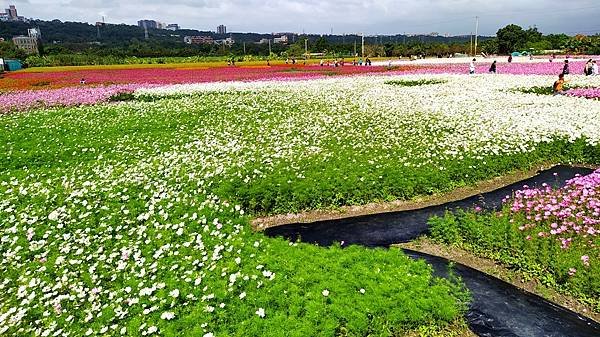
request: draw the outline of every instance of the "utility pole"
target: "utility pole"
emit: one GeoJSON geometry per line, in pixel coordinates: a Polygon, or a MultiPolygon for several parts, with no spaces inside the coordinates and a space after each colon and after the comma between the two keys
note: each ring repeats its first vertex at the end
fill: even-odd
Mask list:
{"type": "Polygon", "coordinates": [[[244,55],[246,55],[246,42],[244,41],[243,43],[243,47],[244,55]]]}
{"type": "Polygon", "coordinates": [[[308,38],[305,37],[305,59],[308,58],[308,47],[307,49],[308,43],[308,38]]]}
{"type": "Polygon", "coordinates": [[[271,54],[272,53],[271,48],[271,39],[269,39],[269,58],[271,54]]]}
{"type": "Polygon", "coordinates": [[[478,34],[479,18],[480,17],[476,16],[476,24],[474,46],[474,54],[476,57],[477,53],[478,39],[478,34]]]}
{"type": "Polygon", "coordinates": [[[361,33],[361,54],[363,58],[365,53],[364,40],[364,33],[361,33]]]}
{"type": "Polygon", "coordinates": [[[471,31],[470,36],[470,55],[474,56],[473,51],[473,34],[471,31]]]}
{"type": "Polygon", "coordinates": [[[354,42],[354,57],[356,57],[357,53],[357,42],[355,37],[354,42]]]}

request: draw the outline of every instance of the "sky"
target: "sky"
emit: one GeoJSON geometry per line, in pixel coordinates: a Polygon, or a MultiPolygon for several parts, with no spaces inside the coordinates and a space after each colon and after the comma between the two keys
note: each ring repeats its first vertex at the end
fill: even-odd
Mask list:
{"type": "Polygon", "coordinates": [[[367,35],[416,34],[436,32],[440,34],[463,35],[474,33],[476,24],[475,16],[479,16],[479,33],[483,35],[494,35],[499,28],[512,23],[525,27],[535,26],[545,34],[562,32],[572,35],[579,33],[590,34],[600,33],[600,2],[596,0],[497,0],[493,1],[435,0],[289,0],[285,1],[277,0],[125,0],[0,0],[1,8],[7,8],[9,4],[15,5],[22,16],[47,20],[58,19],[62,21],[94,22],[100,21],[103,15],[108,23],[136,24],[139,19],[151,19],[167,23],[177,23],[183,28],[215,31],[219,24],[226,24],[228,32],[256,32],[260,33],[287,32],[325,34],[350,34],[363,33],[367,35]]]}

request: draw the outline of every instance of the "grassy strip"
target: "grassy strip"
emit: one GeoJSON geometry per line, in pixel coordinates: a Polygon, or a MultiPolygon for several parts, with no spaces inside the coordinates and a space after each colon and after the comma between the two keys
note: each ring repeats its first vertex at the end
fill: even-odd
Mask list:
{"type": "Polygon", "coordinates": [[[427,85],[442,84],[447,82],[446,80],[430,79],[424,79],[420,80],[396,80],[386,81],[385,84],[398,86],[405,87],[420,86],[427,85]]]}

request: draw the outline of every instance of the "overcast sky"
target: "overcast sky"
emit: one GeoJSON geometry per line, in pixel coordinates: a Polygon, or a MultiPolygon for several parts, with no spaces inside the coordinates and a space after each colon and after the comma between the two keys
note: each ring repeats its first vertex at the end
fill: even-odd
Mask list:
{"type": "Polygon", "coordinates": [[[299,32],[326,34],[333,30],[334,34],[363,32],[368,34],[426,33],[435,32],[454,35],[468,34],[475,30],[475,15],[480,17],[480,34],[494,35],[498,28],[513,22],[524,27],[536,25],[544,33],[566,32],[570,34],[581,33],[591,34],[600,33],[600,0],[497,0],[493,1],[437,0],[339,0],[335,1],[323,0],[167,0],[123,0],[0,0],[4,9],[10,4],[16,5],[20,15],[48,20],[53,19],[68,21],[97,22],[104,14],[106,22],[134,24],[140,19],[152,19],[167,23],[177,23],[186,28],[215,31],[218,24],[225,24],[229,32],[299,32]]]}

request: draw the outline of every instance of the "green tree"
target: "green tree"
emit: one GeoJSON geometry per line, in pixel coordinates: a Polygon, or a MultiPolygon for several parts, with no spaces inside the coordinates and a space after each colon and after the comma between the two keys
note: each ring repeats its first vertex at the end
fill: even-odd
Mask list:
{"type": "Polygon", "coordinates": [[[563,49],[569,43],[570,37],[565,34],[552,34],[545,36],[545,38],[544,39],[550,43],[551,47],[550,49],[563,49]]]}
{"type": "Polygon", "coordinates": [[[501,54],[507,54],[517,50],[522,50],[527,42],[527,32],[523,30],[519,25],[510,24],[498,30],[496,35],[498,42],[498,52],[501,54]]]}
{"type": "Polygon", "coordinates": [[[537,27],[533,26],[535,27],[530,27],[525,31],[526,35],[526,39],[527,43],[534,43],[542,41],[543,37],[542,33],[538,31],[537,27]]]}
{"type": "Polygon", "coordinates": [[[24,60],[27,56],[27,54],[24,50],[17,48],[11,41],[7,41],[5,42],[0,42],[0,57],[5,58],[12,58],[24,60]]]}
{"type": "Polygon", "coordinates": [[[323,37],[319,37],[316,41],[314,47],[315,51],[318,52],[325,52],[330,49],[330,45],[327,40],[323,37]]]}
{"type": "Polygon", "coordinates": [[[485,41],[481,43],[480,48],[481,51],[487,54],[496,54],[499,52],[499,48],[498,39],[496,38],[494,39],[490,39],[485,41]]]}

